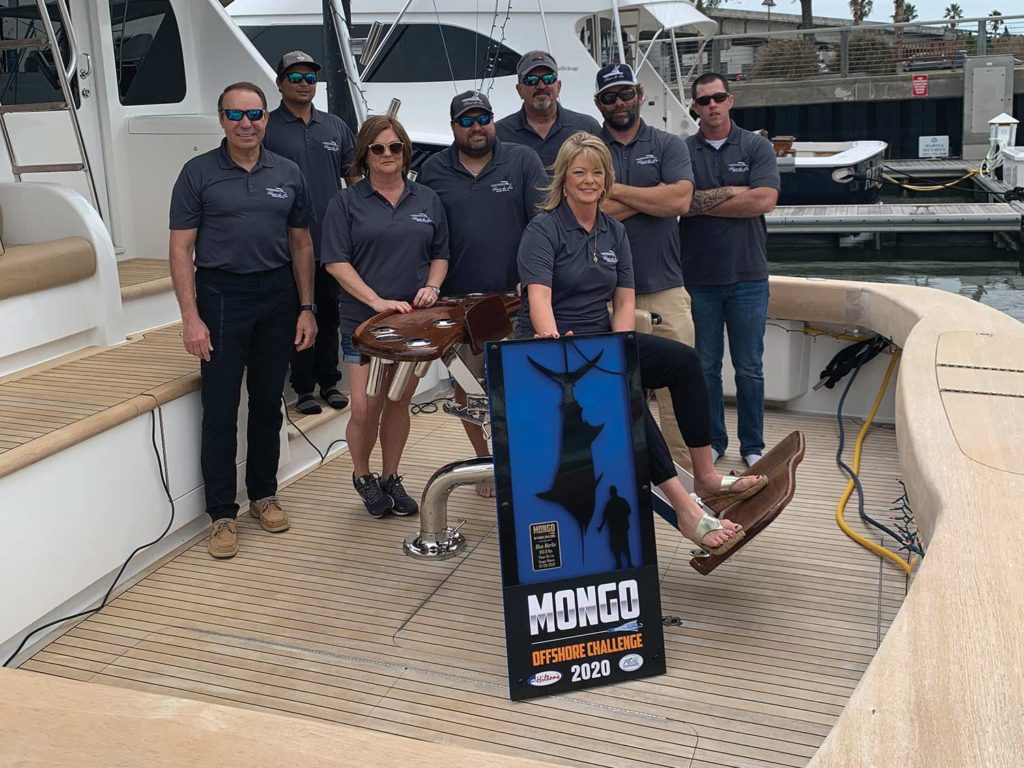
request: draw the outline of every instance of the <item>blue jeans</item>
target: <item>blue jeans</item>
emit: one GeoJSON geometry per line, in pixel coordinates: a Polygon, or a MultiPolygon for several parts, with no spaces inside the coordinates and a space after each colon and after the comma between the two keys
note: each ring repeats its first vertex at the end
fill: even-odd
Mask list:
{"type": "Polygon", "coordinates": [[[725,453],[728,441],[725,423],[721,369],[724,351],[724,332],[728,333],[731,360],[735,371],[738,429],[741,456],[762,453],[764,448],[763,433],[764,388],[763,365],[764,337],[769,296],[768,280],[738,282],[724,286],[686,286],[691,297],[696,345],[708,390],[711,412],[711,446],[719,453],[725,453]]]}

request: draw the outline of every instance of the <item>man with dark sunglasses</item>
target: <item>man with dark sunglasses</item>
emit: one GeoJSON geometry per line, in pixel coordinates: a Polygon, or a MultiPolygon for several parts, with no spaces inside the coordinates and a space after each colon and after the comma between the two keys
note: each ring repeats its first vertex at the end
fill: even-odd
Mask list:
{"type": "Polygon", "coordinates": [[[593,117],[567,109],[557,102],[561,87],[557,64],[551,55],[543,51],[531,51],[522,56],[517,65],[518,82],[516,88],[524,106],[518,111],[499,120],[496,125],[498,138],[503,142],[520,144],[528,147],[537,153],[545,167],[551,167],[563,142],[574,133],[582,131],[597,135],[601,128],[593,117]]]}
{"type": "Polygon", "coordinates": [[[207,551],[215,558],[231,558],[238,552],[236,486],[237,423],[241,384],[245,374],[248,396],[246,479],[250,513],[269,532],[283,532],[290,522],[276,494],[282,418],[281,397],[291,352],[311,348],[317,332],[313,310],[313,249],[308,228],[314,217],[303,175],[295,163],[262,147],[267,120],[265,95],[257,85],[243,81],[226,87],[217,104],[225,138],[219,147],[187,161],[173,188],[170,207],[169,261],[172,281],[181,312],[183,343],[187,351],[201,359],[201,396],[202,400],[201,463],[207,512],[214,521],[207,551]]]}
{"type": "MultiPolygon", "coordinates": [[[[543,198],[541,190],[548,181],[539,157],[528,148],[498,140],[490,100],[479,91],[468,91],[455,96],[450,107],[453,143],[447,151],[435,153],[424,163],[418,180],[435,191],[443,203],[449,226],[450,262],[443,288],[444,295],[513,291],[518,283],[517,253],[522,234],[543,198]]],[[[487,441],[479,427],[463,421],[468,436],[478,456],[491,455],[487,441]]],[[[477,485],[477,492],[484,497],[494,496],[493,483],[484,482],[477,485]]],[[[465,404],[465,393],[456,388],[456,400],[465,404]]]]}
{"type": "Polygon", "coordinates": [[[781,181],[773,147],[766,138],[737,126],[729,115],[734,100],[724,76],[709,72],[696,79],[691,88],[692,104],[700,120],[698,133],[686,139],[693,165],[697,190],[688,216],[681,220],[682,263],[686,287],[691,295],[696,342],[710,396],[712,428],[712,448],[715,459],[726,451],[728,440],[724,419],[722,368],[724,331],[728,332],[730,354],[735,372],[738,431],[741,455],[748,467],[759,459],[764,450],[763,427],[764,392],[763,373],[763,343],[769,298],[765,215],[776,207],[781,181]]]}
{"type": "Polygon", "coordinates": [[[295,353],[292,358],[290,383],[297,396],[296,409],[303,414],[320,414],[321,408],[314,395],[315,386],[319,385],[321,399],[336,410],[348,406],[348,399],[337,387],[339,381],[338,284],[325,270],[320,258],[322,220],[328,204],[341,187],[341,178],[346,177],[355,152],[355,141],[351,129],[337,116],[317,110],[313,104],[317,89],[317,75],[322,66],[304,51],[292,51],[283,55],[277,66],[277,85],[281,94],[281,104],[269,114],[264,146],[298,164],[307,181],[312,205],[316,218],[310,227],[316,261],[315,301],[319,331],[316,345],[311,349],[295,353]]]}
{"type": "MultiPolygon", "coordinates": [[[[613,63],[598,70],[594,100],[605,121],[600,136],[608,147],[613,161],[615,180],[603,205],[604,212],[624,223],[633,255],[637,308],[661,315],[662,322],[653,328],[654,333],[692,346],[694,342],[689,297],[684,288],[679,255],[678,217],[689,209],[693,190],[693,175],[686,146],[681,138],[646,124],[639,116],[645,94],[630,65],[613,63]]],[[[675,462],[689,469],[691,460],[675,418],[668,389],[657,390],[661,428],[675,462]]]]}

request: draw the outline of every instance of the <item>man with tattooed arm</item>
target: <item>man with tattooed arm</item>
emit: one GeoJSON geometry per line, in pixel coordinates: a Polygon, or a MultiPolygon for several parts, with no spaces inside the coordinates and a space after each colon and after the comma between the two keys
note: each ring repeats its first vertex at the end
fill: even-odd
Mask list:
{"type": "Polygon", "coordinates": [[[716,460],[727,448],[721,375],[724,331],[728,333],[731,359],[736,373],[738,432],[741,456],[750,467],[763,453],[763,343],[769,298],[765,215],[775,208],[780,188],[780,176],[772,145],[766,138],[737,126],[729,115],[734,101],[723,75],[707,72],[692,84],[692,105],[700,119],[700,132],[686,139],[693,168],[696,188],[689,211],[680,219],[682,266],[685,286],[690,295],[697,348],[707,384],[712,414],[712,451],[716,460]]]}

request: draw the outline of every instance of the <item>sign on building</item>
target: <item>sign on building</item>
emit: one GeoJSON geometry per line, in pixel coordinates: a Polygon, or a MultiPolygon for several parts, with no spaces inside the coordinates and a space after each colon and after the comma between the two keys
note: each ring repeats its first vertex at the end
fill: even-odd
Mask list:
{"type": "Polygon", "coordinates": [[[949,135],[941,136],[923,136],[919,137],[919,158],[942,158],[949,157],[950,152],[949,145],[949,135]]]}

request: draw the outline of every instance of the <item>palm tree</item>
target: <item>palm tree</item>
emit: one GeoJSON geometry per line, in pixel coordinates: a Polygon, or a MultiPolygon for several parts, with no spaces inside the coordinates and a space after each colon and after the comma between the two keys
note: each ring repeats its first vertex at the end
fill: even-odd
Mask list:
{"type": "Polygon", "coordinates": [[[812,0],[799,0],[801,7],[801,22],[798,28],[805,29],[812,29],[814,25],[813,21],[812,0]]]}
{"type": "Polygon", "coordinates": [[[998,34],[1001,26],[1005,26],[1005,23],[999,18],[1003,15],[999,10],[994,10],[990,12],[989,28],[993,37],[998,34]]]}
{"type": "Polygon", "coordinates": [[[853,25],[859,25],[866,17],[870,15],[873,9],[873,0],[849,0],[849,7],[853,20],[853,25]]]}
{"type": "Polygon", "coordinates": [[[894,13],[892,18],[895,23],[905,23],[915,20],[918,16],[918,12],[915,5],[901,0],[894,0],[894,13]]]}
{"type": "Polygon", "coordinates": [[[948,27],[951,32],[955,32],[956,28],[956,20],[964,18],[963,10],[959,4],[955,3],[952,3],[945,9],[943,18],[950,20],[948,27]]]}

